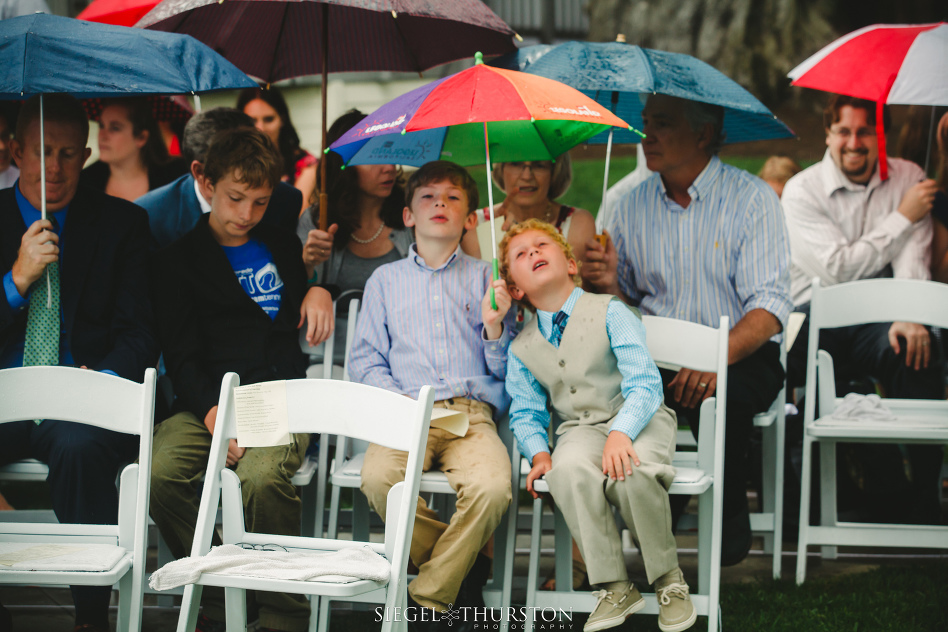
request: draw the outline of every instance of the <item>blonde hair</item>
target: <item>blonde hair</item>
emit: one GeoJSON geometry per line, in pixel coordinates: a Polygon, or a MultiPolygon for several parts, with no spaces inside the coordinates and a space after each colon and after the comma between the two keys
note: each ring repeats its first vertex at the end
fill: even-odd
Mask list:
{"type": "MultiPolygon", "coordinates": [[[[571,184],[573,175],[571,164],[571,159],[569,153],[564,153],[557,157],[553,162],[550,184],[547,196],[548,199],[554,200],[565,194],[571,184]]],[[[495,185],[506,193],[508,189],[504,186],[503,169],[507,163],[499,162],[493,165],[491,172],[491,176],[495,185]]]]}
{"type": "MultiPolygon", "coordinates": [[[[575,262],[578,270],[580,263],[574,256],[572,247],[554,225],[532,218],[520,223],[513,225],[504,236],[498,248],[500,276],[508,286],[516,285],[511,277],[508,256],[509,245],[513,238],[531,230],[541,232],[547,235],[560,247],[567,259],[575,262]]],[[[531,311],[536,311],[535,307],[529,302],[528,297],[525,296],[517,301],[525,308],[531,311]]],[[[577,287],[582,283],[578,272],[572,279],[577,287]]]]}
{"type": "Polygon", "coordinates": [[[758,177],[769,182],[777,182],[784,185],[788,180],[802,170],[798,163],[791,158],[785,156],[775,155],[768,158],[758,174],[758,177]]]}

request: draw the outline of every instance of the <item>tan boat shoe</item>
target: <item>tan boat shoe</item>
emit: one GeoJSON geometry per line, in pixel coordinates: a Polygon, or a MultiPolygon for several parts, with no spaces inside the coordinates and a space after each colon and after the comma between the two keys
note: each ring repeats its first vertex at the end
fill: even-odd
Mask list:
{"type": "Polygon", "coordinates": [[[622,624],[629,616],[645,606],[645,600],[630,581],[602,583],[601,589],[592,594],[597,597],[597,604],[584,626],[584,632],[595,632],[615,627],[622,624]]]}

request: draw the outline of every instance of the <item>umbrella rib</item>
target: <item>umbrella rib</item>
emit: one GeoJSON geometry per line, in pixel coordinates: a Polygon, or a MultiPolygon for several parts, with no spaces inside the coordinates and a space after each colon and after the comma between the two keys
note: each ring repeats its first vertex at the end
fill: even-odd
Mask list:
{"type": "Polygon", "coordinates": [[[403,43],[404,49],[419,73],[419,77],[423,70],[405,36],[402,30],[397,16],[393,16],[396,26],[396,30],[403,43]]]}
{"type": "MultiPolygon", "coordinates": [[[[270,78],[274,76],[275,71],[274,67],[278,58],[277,53],[278,47],[274,45],[273,57],[272,55],[268,76],[266,80],[268,87],[270,83],[270,78]]],[[[285,31],[285,29],[289,11],[289,3],[286,3],[283,8],[283,12],[281,20],[281,26],[278,32],[282,35],[285,31]]],[[[321,90],[325,90],[326,86],[322,86],[321,90]]]]}

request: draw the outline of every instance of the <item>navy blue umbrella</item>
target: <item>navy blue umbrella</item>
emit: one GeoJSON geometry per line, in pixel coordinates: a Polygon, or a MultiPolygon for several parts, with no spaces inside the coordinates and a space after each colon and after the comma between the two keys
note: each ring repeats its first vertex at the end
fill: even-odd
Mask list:
{"type": "Polygon", "coordinates": [[[131,96],[155,94],[195,94],[219,90],[256,87],[256,83],[219,54],[190,36],[95,23],[45,14],[35,14],[0,21],[0,98],[21,99],[44,93],[69,93],[78,98],[131,96]]]}
{"type": "MultiPolygon", "coordinates": [[[[557,80],[577,89],[606,107],[634,127],[641,129],[643,104],[640,95],[658,93],[723,106],[725,113],[724,119],[725,143],[731,143],[795,137],[793,132],[748,91],[713,67],[689,55],[648,49],[619,42],[599,43],[570,41],[556,46],[541,45],[522,48],[492,61],[491,65],[523,71],[557,80]]],[[[614,143],[637,143],[641,139],[631,131],[615,129],[614,143]]],[[[590,139],[589,143],[606,143],[608,134],[604,133],[590,139]]]]}
{"type": "MultiPolygon", "coordinates": [[[[40,94],[40,140],[43,145],[42,95],[49,93],[69,93],[78,98],[132,96],[162,94],[194,94],[219,90],[256,87],[256,83],[227,60],[190,36],[108,25],[38,13],[0,21],[0,99],[22,99],[40,94]]],[[[46,217],[45,163],[41,162],[41,214],[46,217]]]]}

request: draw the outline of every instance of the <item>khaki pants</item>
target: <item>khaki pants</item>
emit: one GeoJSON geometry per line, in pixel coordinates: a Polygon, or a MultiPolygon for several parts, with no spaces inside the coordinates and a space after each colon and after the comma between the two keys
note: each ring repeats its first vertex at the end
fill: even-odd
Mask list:
{"type": "MultiPolygon", "coordinates": [[[[486,404],[463,398],[453,398],[435,403],[435,407],[462,411],[468,414],[471,424],[465,437],[459,437],[437,428],[430,429],[423,464],[423,471],[436,469],[444,472],[457,495],[456,511],[448,524],[443,524],[422,498],[418,499],[410,555],[411,560],[420,570],[409,586],[410,595],[420,605],[442,611],[455,601],[462,581],[470,570],[478,553],[496,529],[511,500],[509,456],[491,418],[490,408],[486,404]]],[[[372,508],[384,519],[388,492],[393,485],[403,480],[407,463],[407,453],[372,444],[367,450],[362,471],[362,490],[372,508]]]]}
{"type": "Polygon", "coordinates": [[[611,480],[602,472],[602,454],[612,421],[596,424],[581,424],[571,428],[558,438],[552,457],[552,468],[546,475],[551,493],[583,555],[591,585],[628,580],[620,537],[611,508],[616,507],[639,546],[644,562],[649,583],[678,566],[676,541],[672,532],[671,515],[667,490],[673,481],[675,472],[671,462],[675,450],[677,427],[675,414],[663,405],[635,440],[633,446],[641,462],[640,466],[632,466],[633,474],[622,480],[611,480]]]}
{"type": "MultiPolygon", "coordinates": [[[[200,500],[197,489],[205,474],[212,437],[202,421],[192,414],[184,411],[158,424],[154,434],[150,514],[176,559],[190,554],[195,530],[200,500]]],[[[300,466],[309,443],[309,435],[295,433],[291,444],[283,446],[248,448],[234,469],[240,480],[245,513],[247,531],[290,535],[300,535],[301,503],[291,479],[300,466]]],[[[294,632],[307,630],[310,610],[308,600],[302,595],[265,592],[255,592],[256,601],[259,606],[261,626],[294,632]]],[[[223,588],[206,586],[203,591],[204,614],[215,620],[223,621],[225,617],[223,588]]],[[[213,544],[220,544],[215,532],[213,544]]]]}

